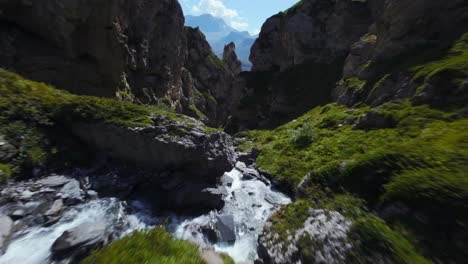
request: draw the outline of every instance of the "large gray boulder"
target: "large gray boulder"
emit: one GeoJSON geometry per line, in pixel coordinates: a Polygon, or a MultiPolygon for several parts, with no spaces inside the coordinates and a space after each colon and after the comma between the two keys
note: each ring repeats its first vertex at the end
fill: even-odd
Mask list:
{"type": "Polygon", "coordinates": [[[236,157],[230,136],[223,132],[208,132],[200,122],[193,120],[192,124],[176,121],[163,117],[159,117],[154,120],[154,126],[136,128],[122,127],[109,124],[95,124],[75,123],[71,125],[73,133],[89,144],[113,157],[149,168],[157,172],[172,170],[186,171],[190,175],[201,176],[206,179],[216,180],[233,167],[236,157]]]}
{"type": "Polygon", "coordinates": [[[51,248],[52,253],[54,258],[59,259],[71,257],[76,258],[80,258],[91,250],[103,245],[108,242],[108,235],[106,229],[106,225],[102,223],[96,223],[86,222],[71,229],[64,232],[53,244],[51,248]]]}

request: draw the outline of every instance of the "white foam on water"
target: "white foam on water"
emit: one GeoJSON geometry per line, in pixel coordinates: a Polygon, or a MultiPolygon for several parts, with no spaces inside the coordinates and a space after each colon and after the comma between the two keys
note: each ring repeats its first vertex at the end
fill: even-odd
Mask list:
{"type": "Polygon", "coordinates": [[[125,230],[122,235],[130,233],[138,229],[144,229],[148,227],[134,216],[131,221],[127,221],[121,204],[116,198],[106,198],[92,201],[83,205],[77,206],[66,212],[59,222],[49,227],[35,227],[25,230],[22,235],[12,241],[4,255],[0,256],[0,264],[7,264],[19,263],[24,264],[41,264],[51,262],[50,257],[51,253],[50,248],[57,238],[65,231],[87,222],[106,223],[111,228],[122,228],[125,230]]]}

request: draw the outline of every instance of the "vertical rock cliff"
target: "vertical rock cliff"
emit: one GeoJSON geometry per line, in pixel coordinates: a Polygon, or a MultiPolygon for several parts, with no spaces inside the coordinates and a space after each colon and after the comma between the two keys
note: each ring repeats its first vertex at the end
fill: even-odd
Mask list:
{"type": "Polygon", "coordinates": [[[214,124],[220,123],[223,116],[217,108],[216,101],[223,101],[226,92],[220,91],[233,75],[231,71],[211,55],[211,49],[202,34],[185,28],[182,10],[177,0],[150,1],[138,0],[97,0],[49,1],[45,2],[31,1],[1,0],[0,5],[0,67],[15,71],[27,77],[52,84],[62,89],[66,89],[75,93],[117,98],[145,103],[165,102],[181,112],[196,113],[207,116],[214,124]],[[196,65],[202,60],[205,67],[196,65]],[[207,94],[197,99],[195,95],[207,94]],[[205,102],[214,99],[212,103],[205,102]]]}

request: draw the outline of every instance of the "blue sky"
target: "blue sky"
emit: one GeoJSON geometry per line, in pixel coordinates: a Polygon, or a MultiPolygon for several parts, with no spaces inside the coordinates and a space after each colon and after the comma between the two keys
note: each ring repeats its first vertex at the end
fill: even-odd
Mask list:
{"type": "Polygon", "coordinates": [[[300,0],[178,0],[181,4],[185,14],[195,15],[208,14],[222,18],[232,27],[239,30],[246,30],[253,34],[257,34],[259,32],[262,25],[267,18],[290,7],[300,0]]]}

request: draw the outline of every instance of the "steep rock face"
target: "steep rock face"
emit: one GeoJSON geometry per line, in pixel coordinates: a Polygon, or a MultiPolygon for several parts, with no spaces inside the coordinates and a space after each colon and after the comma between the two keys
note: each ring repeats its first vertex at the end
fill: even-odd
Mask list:
{"type": "Polygon", "coordinates": [[[377,17],[367,33],[361,39],[354,43],[345,63],[343,71],[343,80],[334,92],[334,97],[338,102],[349,105],[361,102],[373,105],[378,105],[391,100],[406,98],[413,98],[413,102],[420,103],[429,103],[434,106],[463,105],[468,101],[464,85],[451,81],[455,79],[466,80],[467,73],[457,61],[457,57],[466,58],[467,39],[462,36],[468,25],[468,4],[464,1],[420,1],[372,1],[374,6],[381,5],[376,10],[377,17]]]}
{"type": "MultiPolygon", "coordinates": [[[[75,93],[117,98],[148,103],[163,101],[181,112],[187,109],[194,96],[189,87],[193,86],[202,91],[217,89],[225,85],[222,78],[211,77],[231,74],[227,68],[221,67],[215,71],[216,62],[206,61],[210,65],[207,70],[189,74],[186,69],[193,70],[193,48],[204,48],[201,53],[212,50],[203,38],[199,38],[201,45],[191,45],[192,31],[184,29],[184,16],[177,0],[149,1],[140,0],[134,1],[125,0],[97,1],[82,0],[64,1],[49,1],[45,3],[26,1],[2,0],[0,4],[0,66],[17,72],[32,79],[46,82],[75,93]]],[[[218,110],[200,109],[210,117],[218,110]]]]}
{"type": "Polygon", "coordinates": [[[230,111],[231,84],[235,76],[229,67],[214,54],[205,37],[201,31],[197,28],[185,27],[188,56],[185,66],[190,75],[191,81],[184,82],[184,91],[188,93],[189,103],[192,107],[186,107],[186,113],[192,116],[195,116],[189,111],[201,111],[213,125],[222,124],[230,111]]]}
{"type": "Polygon", "coordinates": [[[336,0],[331,1],[305,0],[300,2],[295,6],[268,19],[262,27],[259,37],[252,47],[250,59],[253,64],[253,71],[266,71],[279,68],[283,70],[292,66],[308,62],[329,64],[338,59],[344,58],[349,50],[350,45],[366,32],[371,20],[370,12],[365,1],[358,1],[336,0]]]}
{"type": "Polygon", "coordinates": [[[327,103],[332,100],[331,95],[336,83],[341,77],[341,70],[352,43],[358,40],[367,30],[372,21],[373,13],[377,13],[368,2],[342,0],[326,1],[304,0],[288,10],[280,13],[267,20],[262,27],[259,37],[251,49],[252,73],[241,74],[236,81],[233,89],[239,93],[239,103],[234,109],[229,128],[233,130],[260,127],[273,127],[296,118],[315,106],[327,103]]]}
{"type": "Polygon", "coordinates": [[[45,3],[26,1],[5,1],[0,2],[2,43],[1,47],[2,67],[13,69],[30,78],[51,83],[61,88],[65,88],[77,93],[112,97],[120,91],[124,90],[130,85],[134,94],[143,101],[153,101],[157,97],[167,95],[178,96],[177,79],[171,77],[179,75],[184,56],[182,45],[184,37],[183,32],[183,16],[177,1],[168,0],[164,1],[89,1],[85,0],[65,1],[49,1],[45,3]]]}

